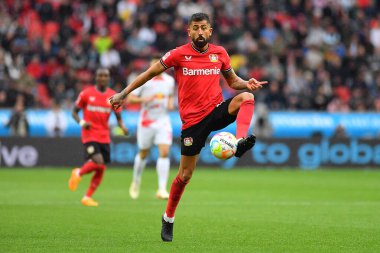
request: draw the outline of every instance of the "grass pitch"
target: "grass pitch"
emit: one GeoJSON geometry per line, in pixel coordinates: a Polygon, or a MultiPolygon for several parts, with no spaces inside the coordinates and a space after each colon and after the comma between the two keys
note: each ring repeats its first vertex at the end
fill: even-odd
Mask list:
{"type": "MultiPolygon", "coordinates": [[[[174,242],[165,244],[160,240],[161,217],[167,203],[154,198],[157,182],[154,169],[144,171],[141,195],[138,200],[131,200],[127,194],[132,174],[131,170],[117,170],[112,168],[107,170],[103,183],[93,197],[101,203],[98,208],[83,207],[79,202],[88,187],[90,176],[84,177],[77,191],[73,193],[67,189],[67,181],[70,174],[70,169],[0,169],[0,252],[193,252],[369,252],[380,252],[380,171],[342,171],[259,170],[235,169],[231,170],[211,169],[198,169],[187,188],[177,211],[174,229],[174,242]]],[[[176,174],[173,168],[170,181],[176,174]]]]}

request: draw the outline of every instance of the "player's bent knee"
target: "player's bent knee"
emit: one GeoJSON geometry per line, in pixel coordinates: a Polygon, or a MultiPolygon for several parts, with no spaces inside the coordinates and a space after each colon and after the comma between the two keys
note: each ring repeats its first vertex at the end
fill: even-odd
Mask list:
{"type": "Polygon", "coordinates": [[[246,92],[242,92],[244,93],[241,93],[234,98],[233,102],[237,104],[238,105],[239,105],[244,102],[250,100],[254,100],[254,95],[252,93],[246,92]]]}
{"type": "Polygon", "coordinates": [[[145,150],[140,150],[139,155],[142,160],[148,157],[149,153],[149,149],[145,150]]]}
{"type": "Polygon", "coordinates": [[[169,156],[169,152],[162,152],[159,157],[162,158],[168,158],[169,156]]]}
{"type": "Polygon", "coordinates": [[[244,92],[240,94],[242,98],[242,101],[253,100],[254,100],[254,95],[252,93],[246,92],[244,92]]]}

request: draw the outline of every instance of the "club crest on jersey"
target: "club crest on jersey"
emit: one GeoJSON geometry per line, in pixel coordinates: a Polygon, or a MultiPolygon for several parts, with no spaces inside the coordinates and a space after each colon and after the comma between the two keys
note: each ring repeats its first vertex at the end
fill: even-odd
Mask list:
{"type": "Polygon", "coordinates": [[[184,56],[186,61],[190,61],[192,57],[193,56],[184,56]]]}
{"type": "Polygon", "coordinates": [[[184,145],[187,146],[191,146],[193,143],[193,138],[191,137],[188,137],[184,138],[184,145]]]}
{"type": "Polygon", "coordinates": [[[90,96],[89,99],[92,103],[93,102],[95,101],[95,97],[94,96],[90,96]]]}
{"type": "Polygon", "coordinates": [[[217,62],[218,60],[218,56],[215,54],[210,54],[209,57],[210,61],[213,62],[217,62]]]}

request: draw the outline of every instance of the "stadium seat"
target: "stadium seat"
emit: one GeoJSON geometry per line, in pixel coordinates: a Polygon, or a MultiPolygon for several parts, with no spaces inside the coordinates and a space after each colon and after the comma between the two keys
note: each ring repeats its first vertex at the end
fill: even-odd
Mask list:
{"type": "Polygon", "coordinates": [[[121,29],[120,24],[116,22],[113,22],[109,24],[108,29],[109,35],[112,39],[114,41],[118,39],[119,38],[120,38],[121,33],[121,29]]]}
{"type": "Polygon", "coordinates": [[[38,38],[42,37],[43,31],[43,27],[42,23],[38,20],[32,20],[29,25],[28,32],[28,38],[31,39],[38,38]]]}
{"type": "Polygon", "coordinates": [[[38,105],[39,103],[42,107],[46,107],[45,108],[50,106],[50,101],[51,101],[50,97],[49,92],[46,85],[42,83],[38,83],[40,84],[37,84],[37,94],[36,98],[38,105]]]}
{"type": "Polygon", "coordinates": [[[59,24],[57,22],[49,21],[44,26],[44,40],[46,41],[50,41],[52,37],[53,37],[58,33],[59,29],[59,24]]]}

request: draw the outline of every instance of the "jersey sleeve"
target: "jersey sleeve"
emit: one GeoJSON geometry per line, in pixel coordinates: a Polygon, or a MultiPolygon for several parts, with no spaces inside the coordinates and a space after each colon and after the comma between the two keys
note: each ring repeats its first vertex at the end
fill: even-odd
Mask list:
{"type": "Polygon", "coordinates": [[[175,49],[173,49],[165,54],[160,60],[161,64],[167,69],[169,68],[178,66],[179,58],[179,50],[175,49]]]}
{"type": "Polygon", "coordinates": [[[87,96],[88,98],[86,91],[82,91],[79,95],[75,103],[75,104],[77,107],[82,109],[85,108],[85,107],[87,103],[87,96]]]}
{"type": "Polygon", "coordinates": [[[230,71],[232,68],[230,62],[230,58],[227,52],[223,47],[222,49],[222,55],[221,59],[222,63],[221,71],[226,72],[230,71]]]}

